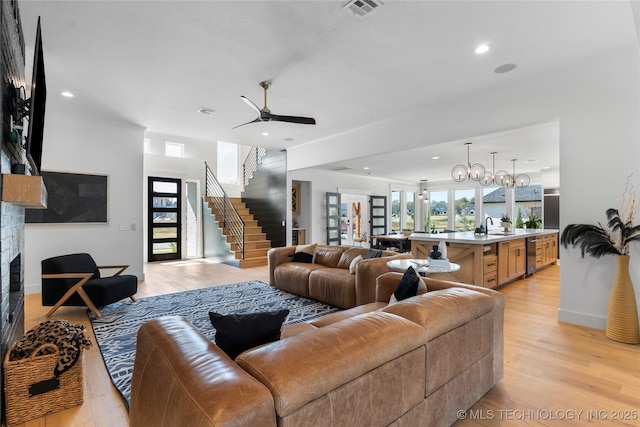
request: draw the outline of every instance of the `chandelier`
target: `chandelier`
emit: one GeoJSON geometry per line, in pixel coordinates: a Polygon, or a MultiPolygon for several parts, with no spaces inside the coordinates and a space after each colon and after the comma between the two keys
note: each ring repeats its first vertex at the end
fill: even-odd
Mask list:
{"type": "Polygon", "coordinates": [[[421,187],[423,187],[418,197],[419,197],[419,199],[424,201],[424,203],[428,203],[429,202],[427,184],[428,180],[425,179],[420,181],[421,183],[421,187]],[[423,182],[424,184],[423,186],[422,184],[423,182]]]}
{"type": "Polygon", "coordinates": [[[495,156],[498,152],[491,152],[492,158],[492,171],[485,171],[483,178],[479,181],[482,186],[498,185],[503,187],[507,187],[511,181],[511,177],[507,171],[503,170],[496,171],[495,162],[495,156]]]}
{"type": "Polygon", "coordinates": [[[515,168],[515,163],[518,159],[510,159],[513,163],[513,172],[508,182],[508,185],[504,185],[505,188],[517,187],[522,188],[527,187],[530,182],[530,178],[527,174],[522,174],[516,175],[515,168]]]}
{"type": "Polygon", "coordinates": [[[468,179],[475,181],[481,181],[485,174],[485,169],[483,165],[476,163],[472,165],[469,159],[469,148],[472,143],[469,142],[464,144],[467,146],[467,165],[459,164],[454,167],[451,172],[452,177],[454,181],[458,182],[462,182],[468,179]]]}

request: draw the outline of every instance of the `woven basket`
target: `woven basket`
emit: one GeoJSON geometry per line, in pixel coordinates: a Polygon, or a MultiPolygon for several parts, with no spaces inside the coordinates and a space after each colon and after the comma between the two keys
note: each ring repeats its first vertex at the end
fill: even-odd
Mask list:
{"type": "Polygon", "coordinates": [[[57,377],[53,376],[59,357],[59,352],[56,345],[48,343],[41,346],[28,358],[13,361],[9,360],[11,350],[7,351],[4,362],[4,380],[6,407],[6,426],[14,426],[56,412],[83,404],[84,372],[84,354],[82,350],[79,358],[75,365],[57,377]],[[39,355],[45,347],[53,347],[55,352],[51,354],[39,355]]]}

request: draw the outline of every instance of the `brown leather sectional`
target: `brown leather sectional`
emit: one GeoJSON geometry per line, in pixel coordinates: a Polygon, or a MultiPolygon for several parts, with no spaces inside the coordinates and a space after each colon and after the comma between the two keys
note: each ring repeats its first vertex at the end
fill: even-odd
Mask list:
{"type": "Polygon", "coordinates": [[[169,316],[148,322],[139,330],[131,396],[130,423],[132,427],[159,426],[270,426],[451,426],[458,418],[458,411],[467,410],[502,378],[504,297],[494,290],[425,278],[429,292],[389,305],[385,304],[401,277],[401,273],[385,273],[377,279],[376,302],[331,314],[310,323],[284,326],[282,340],[243,352],[234,361],[184,319],[169,316]]]}
{"type": "Polygon", "coordinates": [[[268,253],[268,265],[270,276],[270,284],[288,292],[318,300],[337,307],[345,309],[369,303],[375,301],[375,282],[377,277],[386,272],[390,271],[386,264],[389,260],[401,258],[411,258],[411,254],[400,254],[390,251],[381,251],[381,258],[365,259],[357,264],[355,274],[350,273],[349,268],[351,261],[359,255],[366,256],[370,249],[344,246],[317,245],[314,263],[292,262],[296,246],[279,247],[270,249],[268,253]]]}

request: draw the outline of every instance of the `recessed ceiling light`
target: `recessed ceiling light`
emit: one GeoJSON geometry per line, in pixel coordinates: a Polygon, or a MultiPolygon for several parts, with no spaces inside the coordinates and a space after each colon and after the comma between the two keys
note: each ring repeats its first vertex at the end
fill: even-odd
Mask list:
{"type": "Polygon", "coordinates": [[[490,46],[486,44],[481,44],[475,49],[475,53],[478,54],[483,54],[489,51],[490,50],[490,46]]]}
{"type": "Polygon", "coordinates": [[[524,161],[526,162],[524,163],[534,163],[538,161],[539,160],[533,159],[528,159],[524,161]]]}
{"type": "Polygon", "coordinates": [[[267,132],[262,132],[261,136],[262,135],[263,136],[267,136],[270,134],[267,132]]]}
{"type": "Polygon", "coordinates": [[[369,167],[364,166],[366,167],[362,168],[365,170],[369,170],[369,167]]]}
{"type": "Polygon", "coordinates": [[[65,97],[70,98],[74,97],[73,93],[72,93],[68,91],[64,91],[60,93],[61,95],[65,97]]]}
{"type": "Polygon", "coordinates": [[[433,160],[437,160],[440,159],[440,156],[433,156],[432,158],[433,160]]]}

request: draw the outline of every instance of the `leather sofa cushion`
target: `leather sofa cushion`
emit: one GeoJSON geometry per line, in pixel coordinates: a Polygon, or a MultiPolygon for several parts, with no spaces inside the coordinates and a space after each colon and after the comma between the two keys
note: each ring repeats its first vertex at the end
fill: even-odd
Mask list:
{"type": "Polygon", "coordinates": [[[305,297],[309,297],[309,290],[308,286],[309,280],[309,276],[314,270],[326,269],[324,265],[292,262],[287,262],[277,266],[274,271],[274,277],[279,289],[305,297]]]}
{"type": "Polygon", "coordinates": [[[378,310],[386,306],[387,303],[377,302],[367,304],[358,306],[345,310],[343,310],[328,314],[316,319],[310,321],[309,323],[317,327],[323,327],[343,320],[357,316],[357,315],[372,312],[378,310]]]}
{"type": "Polygon", "coordinates": [[[319,264],[323,265],[327,267],[336,268],[341,257],[346,248],[342,246],[330,246],[318,245],[316,249],[316,257],[315,262],[319,264]]]}
{"type": "Polygon", "coordinates": [[[369,249],[363,248],[349,248],[342,253],[337,266],[339,268],[343,268],[348,269],[352,261],[359,255],[365,256],[369,249]]]}
{"type": "Polygon", "coordinates": [[[442,290],[433,291],[403,300],[383,308],[381,311],[395,314],[419,324],[426,329],[430,340],[443,334],[487,313],[492,312],[494,305],[492,298],[479,292],[460,288],[451,288],[442,290]]]}
{"type": "Polygon", "coordinates": [[[237,357],[236,363],[270,389],[274,399],[276,412],[280,417],[284,417],[296,411],[309,402],[322,396],[364,374],[406,353],[423,346],[426,341],[426,334],[423,328],[408,320],[389,313],[375,312],[358,316],[320,328],[311,333],[300,334],[294,339],[281,340],[262,347],[250,350],[237,357]]]}
{"type": "Polygon", "coordinates": [[[356,306],[355,281],[355,275],[350,274],[349,269],[335,268],[326,268],[313,271],[309,276],[309,295],[310,297],[340,308],[350,308],[356,306]]]}
{"type": "Polygon", "coordinates": [[[244,426],[269,427],[276,425],[272,395],[265,386],[243,370],[212,342],[193,327],[186,319],[177,317],[163,317],[146,322],[138,332],[136,353],[133,373],[130,414],[131,427],[185,425],[185,419],[190,426],[213,426],[240,427],[244,426]]]}

